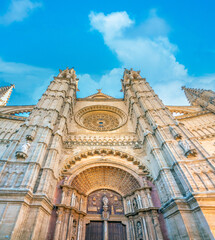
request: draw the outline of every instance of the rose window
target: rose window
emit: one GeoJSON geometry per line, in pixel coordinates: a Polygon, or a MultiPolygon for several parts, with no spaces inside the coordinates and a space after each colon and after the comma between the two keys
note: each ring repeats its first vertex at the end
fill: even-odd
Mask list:
{"type": "Polygon", "coordinates": [[[76,120],[79,125],[90,130],[97,131],[109,131],[114,130],[120,127],[126,123],[127,117],[125,113],[119,109],[114,107],[108,106],[91,106],[80,110],[76,115],[76,120]]]}

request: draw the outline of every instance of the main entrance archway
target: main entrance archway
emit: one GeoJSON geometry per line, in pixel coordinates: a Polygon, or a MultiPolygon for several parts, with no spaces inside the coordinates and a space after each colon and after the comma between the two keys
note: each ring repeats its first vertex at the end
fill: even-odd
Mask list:
{"type": "Polygon", "coordinates": [[[68,171],[61,185],[62,191],[62,197],[58,204],[56,204],[57,210],[57,215],[55,230],[54,239],[66,239],[83,240],[96,239],[107,240],[109,239],[122,240],[147,239],[150,235],[150,239],[162,239],[158,217],[158,208],[154,206],[151,195],[151,186],[146,174],[137,171],[138,166],[127,163],[115,156],[109,159],[105,159],[100,155],[100,159],[90,158],[82,161],[68,171]]]}
{"type": "MultiPolygon", "coordinates": [[[[81,204],[84,206],[84,209],[79,205],[79,210],[83,210],[86,214],[83,219],[82,239],[93,239],[95,235],[101,236],[101,232],[104,240],[109,239],[114,236],[115,239],[128,239],[126,233],[127,231],[129,234],[128,219],[125,215],[125,196],[131,195],[135,189],[140,189],[142,185],[142,178],[135,174],[131,169],[127,168],[127,172],[123,166],[100,161],[100,163],[92,164],[86,164],[82,167],[82,171],[78,170],[71,175],[67,182],[70,188],[73,189],[72,199],[83,199],[81,204]],[[107,206],[105,207],[103,200],[105,196],[107,199],[107,206]]],[[[72,205],[77,205],[73,201],[72,205]]]]}
{"type": "Polygon", "coordinates": [[[86,232],[85,239],[88,240],[92,239],[95,240],[101,240],[106,238],[110,239],[121,240],[127,240],[126,233],[126,225],[121,222],[125,221],[124,212],[123,199],[121,195],[114,191],[106,189],[100,189],[89,194],[87,201],[87,212],[86,221],[90,223],[86,223],[86,232]],[[104,205],[106,200],[106,206],[104,205]]]}

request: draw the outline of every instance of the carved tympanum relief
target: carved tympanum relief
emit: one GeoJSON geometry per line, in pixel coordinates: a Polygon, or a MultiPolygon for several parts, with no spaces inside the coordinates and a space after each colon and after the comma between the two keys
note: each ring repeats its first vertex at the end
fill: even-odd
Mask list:
{"type": "Polygon", "coordinates": [[[124,214],[122,198],[119,194],[113,191],[109,190],[99,190],[94,192],[89,195],[88,200],[87,212],[91,214],[101,214],[103,211],[104,206],[108,208],[107,210],[111,215],[115,215],[124,214]]]}

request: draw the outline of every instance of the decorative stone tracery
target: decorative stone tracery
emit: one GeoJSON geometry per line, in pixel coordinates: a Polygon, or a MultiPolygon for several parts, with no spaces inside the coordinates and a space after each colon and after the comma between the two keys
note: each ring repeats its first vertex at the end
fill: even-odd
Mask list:
{"type": "Polygon", "coordinates": [[[117,108],[112,106],[98,105],[94,105],[92,106],[86,107],[78,111],[76,115],[75,116],[76,122],[83,127],[93,131],[111,131],[116,129],[122,126],[126,123],[127,119],[127,115],[121,110],[117,108]]]}

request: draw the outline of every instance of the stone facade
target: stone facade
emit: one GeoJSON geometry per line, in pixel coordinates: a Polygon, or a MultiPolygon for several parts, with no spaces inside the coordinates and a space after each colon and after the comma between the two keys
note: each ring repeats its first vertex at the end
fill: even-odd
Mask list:
{"type": "Polygon", "coordinates": [[[125,69],[122,81],[124,99],[117,99],[104,94],[100,90],[95,94],[83,99],[77,98],[78,82],[74,69],[67,69],[54,78],[36,106],[4,106],[0,108],[0,239],[31,239],[80,240],[89,239],[95,226],[98,231],[97,239],[111,239],[115,230],[120,228],[121,234],[118,239],[138,240],[175,239],[214,239],[215,233],[215,116],[215,92],[182,87],[192,106],[165,106],[144,78],[137,71],[125,69]],[[22,117],[14,114],[30,111],[29,117],[22,117]]]}

